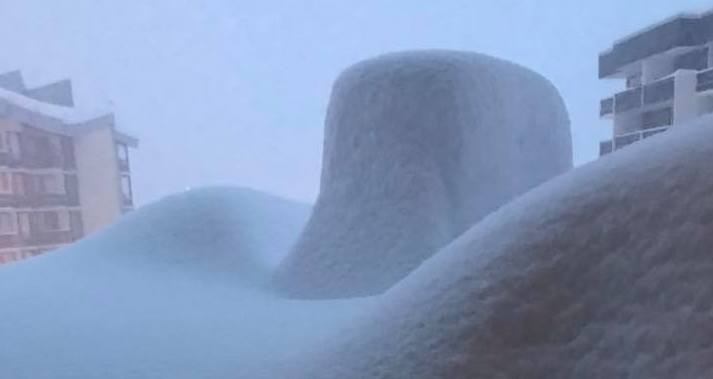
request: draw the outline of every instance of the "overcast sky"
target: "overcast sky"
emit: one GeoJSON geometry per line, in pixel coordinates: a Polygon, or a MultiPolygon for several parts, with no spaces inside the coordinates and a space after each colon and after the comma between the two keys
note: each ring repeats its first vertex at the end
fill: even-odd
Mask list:
{"type": "Polygon", "coordinates": [[[622,85],[597,80],[597,55],[616,39],[675,13],[706,10],[709,0],[613,0],[584,1],[560,0],[450,0],[428,1],[406,0],[299,1],[183,0],[0,0],[0,48],[0,70],[23,69],[31,86],[69,77],[73,78],[79,106],[90,108],[112,107],[117,115],[119,127],[140,137],[142,146],[133,156],[135,194],[140,204],[189,187],[218,184],[247,186],[291,198],[312,201],[317,195],[321,158],[323,121],[331,83],[342,69],[359,60],[390,51],[421,48],[443,48],[476,51],[504,58],[534,69],[550,79],[561,92],[571,113],[575,161],[580,164],[596,158],[598,141],[611,133],[607,123],[598,121],[598,100],[622,85]]]}

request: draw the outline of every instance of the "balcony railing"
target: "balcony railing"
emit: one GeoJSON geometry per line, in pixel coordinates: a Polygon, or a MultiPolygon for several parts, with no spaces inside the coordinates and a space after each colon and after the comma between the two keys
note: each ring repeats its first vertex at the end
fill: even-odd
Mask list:
{"type": "Polygon", "coordinates": [[[620,114],[632,110],[641,108],[648,105],[652,105],[672,100],[675,96],[675,77],[671,76],[642,86],[624,91],[617,94],[612,98],[603,99],[600,103],[600,116],[602,117],[613,113],[620,114]]]}
{"type": "Polygon", "coordinates": [[[710,90],[713,90],[713,69],[708,69],[697,74],[697,84],[696,89],[698,92],[702,92],[710,90]]]}
{"type": "Polygon", "coordinates": [[[661,109],[645,112],[642,115],[642,129],[651,129],[666,126],[672,125],[673,121],[673,107],[668,107],[661,109]]]}
{"type": "Polygon", "coordinates": [[[675,86],[674,77],[669,77],[669,78],[657,81],[644,86],[643,96],[644,96],[643,102],[645,105],[649,105],[658,103],[673,99],[674,97],[675,86]]]}
{"type": "Polygon", "coordinates": [[[119,169],[123,172],[127,172],[130,171],[130,164],[128,159],[125,160],[119,159],[118,162],[119,169]]]}
{"type": "Polygon", "coordinates": [[[614,99],[615,98],[611,97],[606,99],[601,100],[600,105],[600,116],[604,116],[608,115],[613,114],[614,110],[614,99]]]}
{"type": "Polygon", "coordinates": [[[641,107],[643,103],[643,92],[641,87],[629,90],[619,93],[615,95],[615,113],[622,113],[629,110],[636,109],[641,107]]]}
{"type": "Polygon", "coordinates": [[[681,55],[675,58],[673,64],[673,72],[680,70],[694,70],[698,71],[707,69],[708,65],[709,47],[703,47],[689,52],[681,55]]]}
{"type": "Polygon", "coordinates": [[[600,156],[603,156],[612,152],[613,150],[613,141],[611,140],[606,140],[608,141],[604,141],[600,142],[600,156]]]}
{"type": "Polygon", "coordinates": [[[641,140],[666,131],[669,127],[661,127],[642,130],[617,136],[613,140],[609,140],[600,142],[600,156],[602,156],[641,140]]]}

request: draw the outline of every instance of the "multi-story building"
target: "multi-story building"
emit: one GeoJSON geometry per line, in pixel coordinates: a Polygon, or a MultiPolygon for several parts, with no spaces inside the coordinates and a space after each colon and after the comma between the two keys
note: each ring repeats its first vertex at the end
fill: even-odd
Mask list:
{"type": "Polygon", "coordinates": [[[133,209],[133,200],[129,160],[129,148],[138,146],[135,138],[116,130],[113,114],[85,115],[74,107],[71,81],[63,81],[36,88],[27,88],[20,71],[0,75],[0,263],[17,260],[42,253],[72,242],[112,222],[125,212],[133,209]]]}
{"type": "Polygon", "coordinates": [[[625,80],[627,89],[601,101],[600,117],[613,119],[613,139],[600,143],[600,156],[640,140],[665,131],[669,128],[713,111],[713,10],[707,13],[678,15],[617,41],[612,48],[599,56],[599,78],[625,80]]]}

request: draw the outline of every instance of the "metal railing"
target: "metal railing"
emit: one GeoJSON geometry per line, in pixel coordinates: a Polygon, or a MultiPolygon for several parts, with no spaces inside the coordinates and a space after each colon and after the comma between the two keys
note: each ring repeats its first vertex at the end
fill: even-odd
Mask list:
{"type": "Polygon", "coordinates": [[[699,72],[697,75],[697,83],[696,88],[697,92],[702,92],[707,91],[713,89],[713,69],[709,69],[699,72]]]}
{"type": "Polygon", "coordinates": [[[615,98],[612,97],[601,100],[600,105],[600,116],[605,116],[611,114],[613,114],[614,110],[614,99],[615,98]]]}
{"type": "Polygon", "coordinates": [[[644,86],[643,95],[643,104],[648,105],[654,104],[673,99],[674,97],[675,86],[674,77],[671,77],[653,82],[644,86]]]}
{"type": "Polygon", "coordinates": [[[651,83],[618,93],[612,98],[607,98],[600,101],[600,116],[605,116],[614,113],[619,114],[630,110],[637,109],[647,105],[651,105],[668,101],[673,99],[675,95],[675,77],[671,76],[651,83]]]}
{"type": "Polygon", "coordinates": [[[640,140],[645,139],[660,133],[664,132],[669,129],[669,125],[668,126],[660,127],[640,130],[635,132],[628,133],[616,136],[613,140],[608,140],[600,142],[600,156],[602,156],[617,150],[634,143],[640,140]]]}

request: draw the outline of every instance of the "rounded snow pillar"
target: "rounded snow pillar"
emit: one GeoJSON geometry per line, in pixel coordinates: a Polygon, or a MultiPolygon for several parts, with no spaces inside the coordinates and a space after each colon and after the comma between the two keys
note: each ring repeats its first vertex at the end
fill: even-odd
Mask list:
{"type": "Polygon", "coordinates": [[[327,112],[321,188],[312,216],[296,246],[275,274],[274,284],[282,293],[298,298],[333,298],[373,295],[384,291],[404,277],[437,251],[486,215],[518,195],[572,167],[571,142],[567,112],[558,92],[546,79],[528,69],[494,58],[473,53],[445,51],[418,51],[386,55],[360,63],[346,70],[335,83],[327,112]]]}

